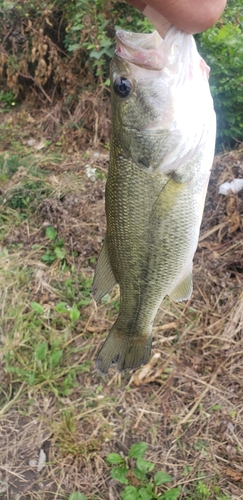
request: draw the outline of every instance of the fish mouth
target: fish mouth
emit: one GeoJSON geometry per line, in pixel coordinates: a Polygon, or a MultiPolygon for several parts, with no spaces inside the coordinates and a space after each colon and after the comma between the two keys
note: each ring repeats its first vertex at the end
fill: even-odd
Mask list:
{"type": "Polygon", "coordinates": [[[182,79],[186,76],[192,80],[194,72],[199,70],[199,73],[204,75],[205,79],[208,79],[210,69],[202,58],[198,53],[196,47],[196,43],[191,43],[191,35],[187,35],[174,27],[170,27],[164,39],[155,31],[149,34],[128,32],[123,30],[116,31],[116,43],[115,58],[126,63],[134,65],[141,68],[160,71],[166,68],[175,74],[181,74],[182,79]],[[186,74],[183,70],[185,65],[183,62],[189,58],[194,61],[194,65],[192,64],[188,65],[188,70],[186,74]]]}
{"type": "Polygon", "coordinates": [[[165,64],[165,59],[163,53],[163,46],[164,42],[156,30],[150,34],[133,33],[122,30],[118,30],[116,33],[116,48],[115,53],[116,57],[125,61],[147,69],[162,70],[165,64]]]}

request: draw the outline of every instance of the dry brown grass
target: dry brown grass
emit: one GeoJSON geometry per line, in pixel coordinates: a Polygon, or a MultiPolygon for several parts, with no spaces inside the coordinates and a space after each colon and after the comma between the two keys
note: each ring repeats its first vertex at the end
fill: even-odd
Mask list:
{"type": "MultiPolygon", "coordinates": [[[[50,165],[48,181],[51,194],[41,200],[36,211],[17,226],[11,224],[2,242],[8,253],[2,254],[1,331],[2,355],[0,353],[2,398],[0,413],[0,498],[8,500],[40,500],[68,499],[68,495],[76,490],[85,493],[89,499],[118,500],[123,487],[110,478],[110,471],[105,459],[110,452],[126,453],[133,442],[145,441],[150,445],[146,457],[174,477],[174,485],[182,485],[181,499],[216,500],[217,496],[224,495],[231,500],[243,499],[243,295],[242,291],[243,255],[242,225],[243,221],[243,192],[225,197],[217,194],[220,182],[243,176],[243,149],[216,157],[210,183],[198,249],[194,261],[194,294],[187,303],[177,304],[167,299],[163,302],[154,324],[153,355],[149,364],[136,372],[119,375],[112,369],[107,377],[101,378],[87,361],[93,361],[116,315],[117,289],[108,301],[97,308],[93,303],[84,306],[79,320],[71,328],[65,316],[61,325],[55,315],[55,305],[62,300],[68,301],[63,283],[71,276],[70,266],[75,266],[77,281],[74,287],[79,297],[79,274],[88,279],[93,273],[92,257],[97,257],[105,230],[104,207],[104,179],[90,181],[84,172],[87,164],[97,168],[100,174],[107,171],[108,153],[103,150],[90,152],[87,158],[82,151],[70,160],[50,165]],[[39,380],[31,387],[23,375],[6,371],[6,358],[16,351],[16,364],[34,367],[33,354],[36,342],[46,337],[50,343],[59,337],[64,355],[58,372],[53,372],[51,383],[39,380]],[[64,238],[68,267],[60,271],[60,262],[47,266],[40,259],[48,243],[45,236],[45,227],[50,224],[57,229],[59,238],[64,238]],[[45,311],[38,329],[27,331],[30,326],[29,301],[35,301],[42,305],[45,311]],[[76,371],[76,380],[69,395],[62,394],[59,385],[71,368],[76,371]],[[200,479],[210,490],[210,496],[200,496],[195,487],[200,479]],[[45,451],[47,464],[38,472],[40,449],[45,451]],[[23,244],[18,250],[11,245],[23,244]]],[[[5,185],[6,192],[14,187],[5,185]]]]}

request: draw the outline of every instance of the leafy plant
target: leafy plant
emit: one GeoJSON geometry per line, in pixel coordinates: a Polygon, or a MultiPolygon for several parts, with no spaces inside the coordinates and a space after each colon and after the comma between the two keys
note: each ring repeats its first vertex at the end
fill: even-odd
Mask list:
{"type": "MultiPolygon", "coordinates": [[[[38,302],[32,301],[30,304],[30,310],[24,314],[20,311],[15,310],[13,314],[17,326],[20,321],[23,323],[23,342],[20,341],[19,349],[9,348],[5,356],[6,372],[12,374],[17,381],[25,381],[29,386],[46,385],[57,395],[68,396],[77,385],[77,374],[89,370],[91,361],[87,361],[80,365],[71,367],[67,362],[66,341],[66,332],[72,329],[74,325],[80,317],[80,312],[75,304],[70,307],[65,303],[59,302],[50,313],[52,329],[47,325],[45,308],[38,302]]],[[[9,345],[15,342],[14,337],[14,333],[9,333],[9,345]]]]}
{"type": "Polygon", "coordinates": [[[211,493],[207,486],[200,480],[199,480],[196,488],[196,492],[199,496],[199,497],[207,499],[210,497],[211,493]]]}
{"type": "Polygon", "coordinates": [[[73,269],[70,277],[64,281],[64,285],[65,297],[72,302],[74,302],[77,304],[77,308],[84,307],[92,302],[91,291],[91,286],[93,281],[93,277],[86,278],[82,274],[78,275],[76,273],[76,269],[73,269]]]}
{"type": "Polygon", "coordinates": [[[153,30],[151,23],[138,11],[126,4],[118,3],[113,3],[111,8],[111,0],[97,0],[91,3],[87,0],[78,0],[71,7],[69,11],[69,25],[65,39],[65,47],[72,55],[75,51],[80,50],[90,68],[98,79],[98,82],[102,84],[109,84],[108,72],[110,59],[113,55],[115,30],[119,28],[133,31],[146,32],[153,30]]]}
{"type": "Polygon", "coordinates": [[[243,141],[243,48],[242,44],[243,30],[243,13],[241,0],[229,0],[225,11],[219,22],[212,28],[197,37],[199,51],[203,56],[211,68],[210,77],[210,86],[214,100],[217,119],[217,141],[218,147],[223,143],[231,147],[235,141],[243,141]]]}
{"type": "Polygon", "coordinates": [[[230,500],[230,498],[222,494],[221,493],[219,486],[207,485],[200,479],[198,479],[190,489],[190,490],[185,489],[185,500],[208,500],[214,498],[212,499],[219,500],[230,500]]]}
{"type": "Polygon", "coordinates": [[[144,442],[140,442],[131,446],[127,457],[123,458],[119,453],[112,453],[107,456],[107,462],[114,466],[111,472],[111,477],[122,484],[126,485],[121,494],[122,500],[152,500],[156,499],[161,500],[178,500],[182,487],[172,488],[161,494],[158,491],[158,487],[173,481],[173,478],[168,474],[162,471],[157,471],[152,477],[151,473],[155,466],[155,464],[144,459],[144,456],[148,447],[148,444],[144,442]]]}
{"type": "MultiPolygon", "coordinates": [[[[6,111],[16,103],[16,95],[20,101],[27,91],[32,91],[41,98],[51,103],[56,95],[60,100],[60,94],[68,97],[64,99],[63,112],[70,116],[70,110],[74,111],[80,100],[80,96],[89,88],[95,89],[99,85],[107,86],[109,82],[109,64],[113,51],[115,30],[119,28],[137,32],[148,32],[153,30],[152,25],[140,12],[124,2],[116,2],[112,0],[97,0],[93,3],[86,0],[54,1],[46,0],[43,5],[29,0],[21,0],[14,2],[0,0],[0,13],[2,21],[0,28],[0,37],[3,41],[3,49],[0,58],[0,73],[9,88],[0,93],[0,104],[6,111]],[[6,34],[13,25],[14,37],[6,34]]],[[[242,45],[243,25],[242,0],[229,0],[224,14],[215,26],[196,37],[199,50],[211,68],[210,84],[217,114],[218,124],[217,141],[218,147],[223,143],[230,146],[236,141],[243,141],[243,76],[242,72],[243,62],[243,49],[242,45]]],[[[84,118],[72,126],[86,126],[84,118]]]]}
{"type": "Polygon", "coordinates": [[[48,226],[46,229],[46,237],[52,242],[50,246],[47,250],[42,256],[41,259],[48,264],[50,264],[57,259],[63,260],[65,258],[66,252],[63,248],[64,244],[64,240],[62,239],[58,240],[57,237],[57,232],[52,226],[48,226]]]}
{"type": "Polygon", "coordinates": [[[69,495],[68,500],[87,500],[87,497],[83,494],[78,492],[74,492],[69,495]]]}
{"type": "Polygon", "coordinates": [[[0,59],[0,72],[4,77],[10,90],[3,93],[3,103],[12,106],[16,100],[15,96],[23,96],[30,83],[41,98],[53,102],[52,86],[55,90],[58,84],[61,91],[72,81],[72,95],[74,100],[77,89],[80,85],[80,74],[88,76],[88,83],[84,80],[84,85],[108,84],[109,62],[113,52],[115,29],[119,27],[125,29],[137,31],[146,31],[151,30],[151,23],[137,10],[124,3],[118,3],[111,0],[97,0],[93,3],[86,0],[57,0],[53,2],[46,0],[43,5],[29,0],[20,0],[16,3],[0,0],[0,15],[4,22],[0,28],[0,37],[3,41],[3,50],[0,59]],[[14,26],[14,44],[11,37],[5,36],[10,26],[14,26]]]}
{"type": "Polygon", "coordinates": [[[87,0],[77,0],[75,6],[72,10],[71,25],[65,40],[65,45],[68,51],[72,53],[79,49],[81,49],[91,64],[95,74],[99,79],[100,83],[103,83],[102,77],[104,72],[103,68],[107,65],[107,60],[112,57],[112,52],[113,40],[108,36],[106,28],[110,21],[105,18],[105,11],[107,8],[107,2],[96,1],[91,3],[87,0]]]}
{"type": "Polygon", "coordinates": [[[0,91],[0,110],[2,106],[4,111],[9,111],[13,107],[15,106],[17,102],[15,97],[12,91],[2,90],[4,91],[0,91]]]}
{"type": "MultiPolygon", "coordinates": [[[[178,500],[181,496],[181,486],[174,487],[163,491],[158,491],[167,483],[171,483],[173,480],[172,476],[162,471],[157,471],[154,475],[150,473],[155,469],[155,463],[145,460],[144,457],[148,447],[148,443],[143,442],[132,445],[126,457],[121,456],[119,453],[110,453],[107,457],[108,464],[112,465],[111,477],[124,486],[121,495],[122,500],[178,500]]],[[[213,496],[217,500],[229,500],[229,498],[221,494],[220,489],[214,486],[210,487],[204,483],[200,478],[189,491],[185,489],[185,500],[207,500],[213,496]]],[[[188,466],[185,475],[193,468],[188,466]]]]}

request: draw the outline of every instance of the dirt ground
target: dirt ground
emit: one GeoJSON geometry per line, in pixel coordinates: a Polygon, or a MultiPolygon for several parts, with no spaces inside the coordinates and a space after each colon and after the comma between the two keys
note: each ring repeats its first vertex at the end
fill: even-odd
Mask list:
{"type": "MultiPolygon", "coordinates": [[[[113,479],[106,458],[112,451],[126,456],[132,443],[148,442],[146,458],[155,464],[155,469],[171,474],[173,482],[160,490],[164,493],[173,487],[181,486],[180,500],[243,499],[243,225],[243,190],[236,194],[220,195],[217,190],[222,182],[243,177],[243,147],[216,156],[210,181],[198,248],[194,260],[194,289],[192,297],[187,303],[175,303],[165,298],[154,322],[152,357],[150,363],[134,373],[117,374],[113,368],[105,378],[96,373],[94,359],[117,314],[118,296],[117,288],[98,308],[90,299],[90,283],[105,231],[104,194],[109,152],[105,147],[84,144],[80,149],[58,155],[56,148],[35,148],[40,142],[40,138],[30,147],[28,143],[34,132],[27,128],[24,136],[14,138],[24,148],[18,153],[21,159],[13,172],[3,176],[0,188],[2,237],[0,242],[2,290],[0,294],[1,327],[0,382],[2,390],[0,416],[0,498],[6,500],[69,499],[74,492],[84,493],[88,499],[119,500],[124,486],[113,479]],[[45,230],[50,226],[56,230],[66,259],[42,260],[43,252],[53,255],[45,230]],[[81,316],[70,324],[68,313],[57,314],[57,304],[68,303],[70,309],[75,301],[80,304],[81,316]],[[60,359],[49,375],[48,357],[52,348],[61,352],[60,359]],[[43,356],[35,354],[39,340],[47,346],[45,370],[43,356]],[[38,318],[31,310],[31,301],[41,306],[38,318]],[[24,190],[19,198],[26,200],[27,209],[16,201],[20,188],[24,190]],[[28,181],[37,185],[33,198],[28,181]],[[33,162],[25,163],[29,153],[33,155],[33,162]],[[41,169],[42,177],[37,177],[37,168],[41,169]]],[[[3,138],[0,147],[2,159],[11,154],[13,136],[3,138]]],[[[136,486],[136,476],[131,476],[129,483],[136,486]]]]}

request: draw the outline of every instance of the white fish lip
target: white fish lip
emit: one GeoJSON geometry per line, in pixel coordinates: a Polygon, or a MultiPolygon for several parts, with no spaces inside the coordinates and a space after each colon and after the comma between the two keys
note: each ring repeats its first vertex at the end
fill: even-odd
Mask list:
{"type": "MultiPolygon", "coordinates": [[[[161,38],[157,31],[149,34],[127,32],[119,29],[116,33],[116,45],[115,56],[119,59],[143,68],[155,70],[162,70],[166,67],[176,73],[180,73],[182,70],[180,60],[183,59],[183,51],[187,52],[187,47],[188,43],[194,53],[190,54],[195,56],[195,47],[191,47],[191,35],[185,38],[181,32],[173,27],[167,32],[165,39],[161,38]]],[[[210,69],[201,56],[197,52],[198,63],[201,72],[208,80],[210,69]]]]}
{"type": "Polygon", "coordinates": [[[164,41],[156,31],[150,34],[131,33],[119,29],[116,34],[116,47],[115,54],[118,58],[141,67],[149,69],[162,70],[165,64],[165,59],[163,53],[163,45],[164,41]]]}
{"type": "Polygon", "coordinates": [[[137,47],[138,50],[160,50],[163,44],[163,40],[160,36],[157,31],[150,33],[144,34],[146,33],[138,33],[128,32],[124,30],[117,30],[116,35],[116,39],[120,40],[121,42],[129,47],[133,48],[137,47]]]}

